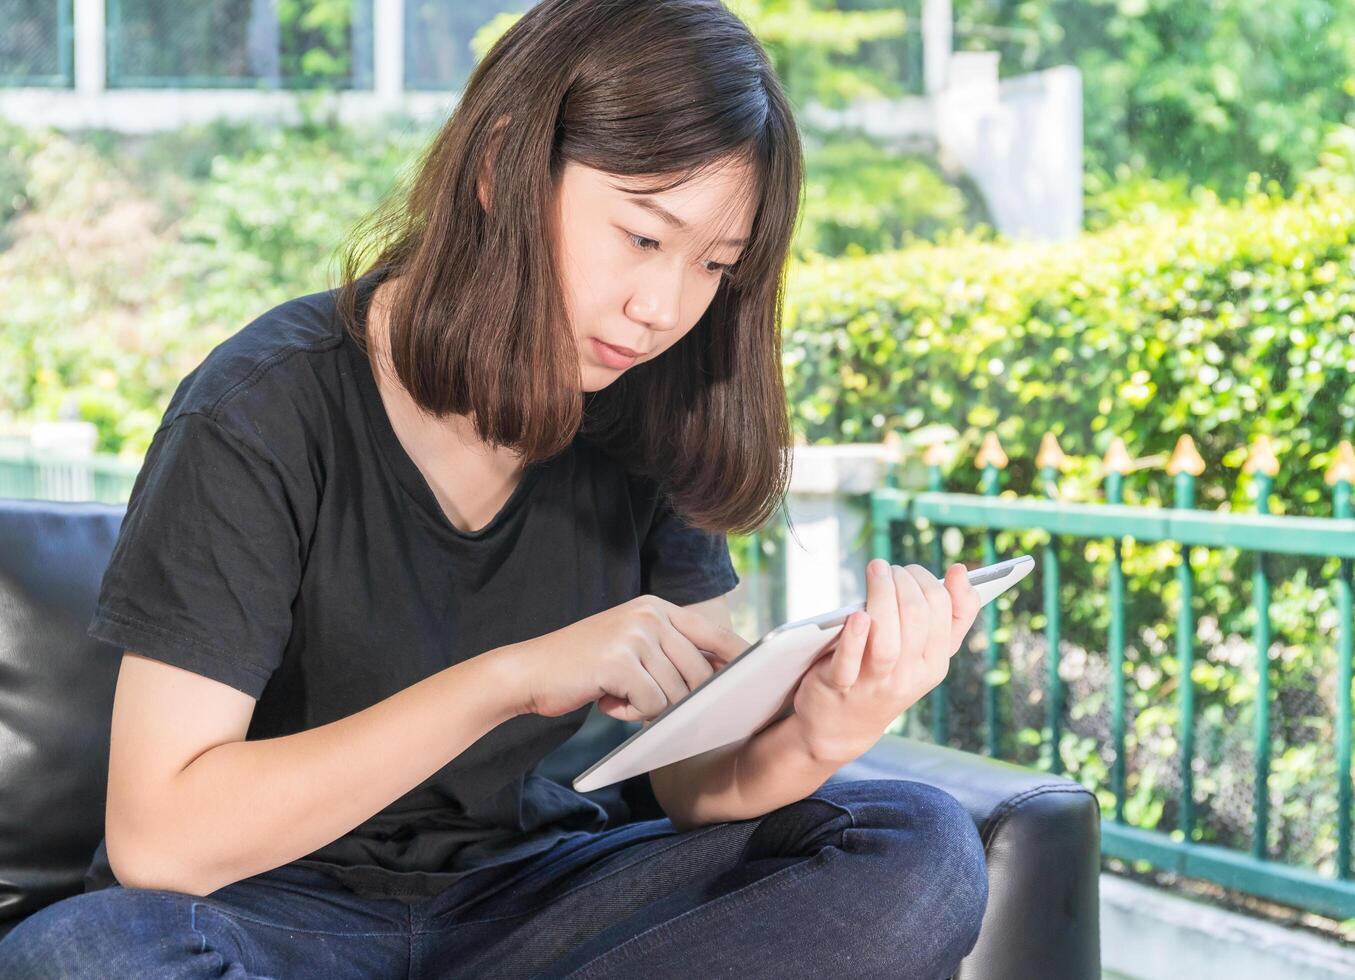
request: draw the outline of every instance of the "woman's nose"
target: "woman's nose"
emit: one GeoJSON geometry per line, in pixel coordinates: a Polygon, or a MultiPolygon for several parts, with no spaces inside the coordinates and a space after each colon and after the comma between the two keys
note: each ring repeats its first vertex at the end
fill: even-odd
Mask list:
{"type": "Polygon", "coordinates": [[[643,280],[630,301],[628,313],[635,319],[645,323],[653,329],[663,330],[675,328],[680,321],[681,309],[682,278],[679,274],[660,277],[653,277],[643,280]]]}

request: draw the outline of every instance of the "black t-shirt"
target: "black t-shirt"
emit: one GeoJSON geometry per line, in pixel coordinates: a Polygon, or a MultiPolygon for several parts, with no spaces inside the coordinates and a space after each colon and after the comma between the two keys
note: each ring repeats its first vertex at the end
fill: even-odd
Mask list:
{"type": "MultiPolygon", "coordinates": [[[[88,632],[96,639],[214,678],[258,699],[246,738],[270,738],[313,728],[360,711],[446,667],[494,648],[550,632],[647,592],[683,605],[725,594],[738,583],[724,537],[683,523],[652,479],[635,476],[581,434],[558,456],[528,466],[504,507],[486,526],[468,533],[453,526],[390,424],[369,362],[340,324],[331,290],[292,299],[263,314],[218,346],[178,385],[134,484],[88,632]]],[[[533,771],[538,762],[582,726],[592,705],[561,716],[522,715],[500,724],[428,779],[344,836],[300,859],[362,894],[407,897],[432,895],[472,868],[537,853],[568,834],[602,830],[609,814],[598,803],[533,771]]],[[[102,842],[86,876],[86,891],[114,883],[102,842]]],[[[364,310],[378,279],[372,272],[361,280],[360,308],[364,310]]]]}

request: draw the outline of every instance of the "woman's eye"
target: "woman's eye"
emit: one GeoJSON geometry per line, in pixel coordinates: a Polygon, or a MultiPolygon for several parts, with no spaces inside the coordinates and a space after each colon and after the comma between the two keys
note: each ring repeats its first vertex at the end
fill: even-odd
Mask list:
{"type": "MultiPolygon", "coordinates": [[[[634,246],[644,251],[651,251],[658,248],[659,242],[631,233],[626,233],[627,237],[634,246]]],[[[715,262],[707,262],[704,270],[715,275],[731,275],[732,266],[728,264],[715,262]]]]}

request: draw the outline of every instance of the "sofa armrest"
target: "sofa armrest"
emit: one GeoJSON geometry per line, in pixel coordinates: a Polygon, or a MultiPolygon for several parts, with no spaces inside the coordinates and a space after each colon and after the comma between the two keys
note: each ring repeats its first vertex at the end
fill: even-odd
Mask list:
{"type": "Polygon", "coordinates": [[[1021,977],[1094,979],[1100,977],[1099,922],[1100,818],[1096,796],[1073,780],[981,756],[894,735],[886,735],[864,755],[838,770],[828,781],[886,778],[910,779],[936,786],[956,797],[973,816],[987,855],[989,871],[989,899],[980,938],[956,975],[959,980],[1021,977]]]}

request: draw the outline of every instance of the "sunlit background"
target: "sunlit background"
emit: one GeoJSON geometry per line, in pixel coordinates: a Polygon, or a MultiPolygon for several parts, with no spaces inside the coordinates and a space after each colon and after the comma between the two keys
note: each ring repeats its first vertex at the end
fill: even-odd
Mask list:
{"type": "MultiPolygon", "coordinates": [[[[891,526],[893,556],[930,565],[1033,553],[1043,565],[975,630],[944,689],[899,720],[900,732],[1063,772],[1095,789],[1109,823],[1152,832],[1173,845],[1211,845],[1252,863],[1240,878],[1202,864],[1186,879],[1161,852],[1109,837],[1107,869],[1339,945],[1355,935],[1350,859],[1350,482],[1355,474],[1355,308],[1355,5],[1341,0],[743,0],[728,3],[762,39],[799,114],[809,168],[783,323],[785,374],[806,472],[844,474],[872,459],[869,483],[795,489],[785,525],[729,542],[741,575],[739,621],[746,634],[823,608],[823,584],[844,603],[874,540],[863,517],[921,490],[950,495],[933,504],[977,501],[974,519],[945,523],[925,507],[891,526]],[[1135,534],[1112,522],[1055,530],[1022,504],[1052,497],[1069,504],[1208,511],[1218,528],[1135,534]],[[1256,545],[1228,517],[1258,512],[1327,521],[1293,530],[1291,553],[1270,555],[1259,580],[1256,545]],[[802,547],[826,511],[832,563],[802,547]],[[1295,890],[1275,884],[1291,868],[1312,876],[1295,890]]],[[[74,0],[0,0],[0,496],[123,502],[174,387],[216,344],[276,303],[335,284],[335,249],[353,224],[401,181],[479,57],[529,4],[488,0],[74,0]]]]}

